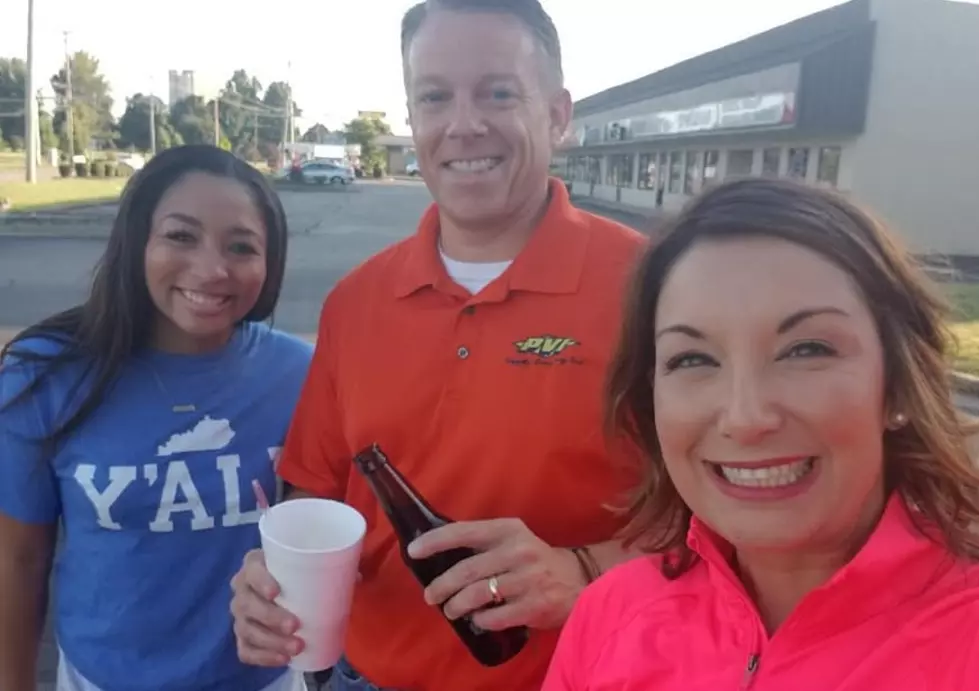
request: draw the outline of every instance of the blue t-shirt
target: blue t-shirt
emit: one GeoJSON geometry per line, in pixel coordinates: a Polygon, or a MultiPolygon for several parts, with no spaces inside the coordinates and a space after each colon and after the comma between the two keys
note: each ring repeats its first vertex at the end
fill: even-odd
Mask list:
{"type": "MultiPolygon", "coordinates": [[[[36,442],[81,401],[86,389],[74,387],[86,370],[80,363],[62,367],[32,396],[0,412],[0,512],[27,523],[63,522],[63,546],[55,566],[57,636],[67,660],[83,677],[105,691],[253,691],[267,686],[286,670],[246,666],[238,660],[230,613],[230,582],[248,551],[260,545],[257,507],[251,482],[258,478],[270,499],[275,495],[274,467],[311,360],[311,345],[261,324],[244,324],[223,351],[198,357],[146,351],[128,362],[101,406],[54,450],[36,442]]],[[[35,363],[7,361],[0,370],[0,406],[13,399],[36,374],[35,363]]],[[[45,354],[58,351],[55,342],[37,339],[20,345],[45,354]]]]}

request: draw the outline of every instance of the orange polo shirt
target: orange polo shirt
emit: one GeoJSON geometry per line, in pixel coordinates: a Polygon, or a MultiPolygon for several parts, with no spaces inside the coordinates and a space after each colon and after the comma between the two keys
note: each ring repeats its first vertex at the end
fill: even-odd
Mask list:
{"type": "Polygon", "coordinates": [[[637,232],[574,208],[562,183],[552,179],[550,207],[529,242],[505,273],[475,296],[450,280],[438,253],[438,212],[434,204],[425,214],[415,235],[376,255],[343,279],[325,300],[314,359],[279,466],[280,476],[296,488],[351,504],[367,518],[368,526],[345,650],[350,663],[377,686],[408,691],[538,691],[558,638],[558,631],[533,631],[525,650],[502,666],[485,669],[473,659],[438,610],[424,603],[421,586],[402,562],[394,532],[363,478],[352,467],[352,456],[371,443],[379,443],[399,470],[442,513],[460,521],[519,516],[538,537],[555,547],[597,543],[612,539],[621,522],[606,506],[621,502],[636,480],[632,456],[626,449],[611,454],[602,431],[602,389],[606,368],[618,335],[623,287],[645,241],[637,232]]]}

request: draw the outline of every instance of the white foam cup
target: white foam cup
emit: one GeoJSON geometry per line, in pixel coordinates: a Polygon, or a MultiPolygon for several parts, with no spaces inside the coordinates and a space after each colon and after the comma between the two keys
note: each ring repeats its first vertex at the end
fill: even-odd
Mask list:
{"type": "Polygon", "coordinates": [[[275,603],[296,615],[301,623],[297,635],[305,641],[304,650],[290,661],[290,668],[305,672],[324,670],[334,666],[341,657],[366,526],[365,518],[355,509],[343,503],[324,499],[304,498],[287,501],[269,508],[258,522],[267,569],[280,586],[281,592],[275,603]]]}

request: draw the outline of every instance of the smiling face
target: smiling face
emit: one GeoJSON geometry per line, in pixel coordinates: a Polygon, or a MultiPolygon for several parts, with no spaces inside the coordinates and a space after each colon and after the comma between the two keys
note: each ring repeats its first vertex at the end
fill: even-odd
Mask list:
{"type": "Polygon", "coordinates": [[[172,352],[200,352],[222,346],[227,341],[234,326],[248,314],[257,302],[266,278],[266,229],[260,212],[245,186],[231,179],[195,172],[182,177],[163,196],[154,213],[145,255],[146,280],[149,292],[158,314],[153,340],[155,347],[172,352]]]}
{"type": "Polygon", "coordinates": [[[700,241],[676,261],[663,286],[656,311],[656,358],[653,379],[657,432],[666,468],[680,496],[692,511],[738,549],[830,549],[865,536],[883,507],[884,359],[882,346],[869,308],[848,274],[815,252],[780,239],[744,238],[720,241],[700,241]]]}
{"type": "Polygon", "coordinates": [[[553,148],[559,143],[571,117],[570,95],[551,81],[539,49],[529,31],[515,18],[497,13],[437,11],[427,17],[406,54],[406,80],[409,110],[418,161],[425,180],[440,208],[461,224],[472,226],[501,224],[544,197],[553,148]]]}

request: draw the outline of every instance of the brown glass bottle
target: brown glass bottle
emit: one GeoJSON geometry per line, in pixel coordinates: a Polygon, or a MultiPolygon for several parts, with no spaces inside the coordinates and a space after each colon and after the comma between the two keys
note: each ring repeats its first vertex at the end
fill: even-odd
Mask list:
{"type": "MultiPolygon", "coordinates": [[[[391,523],[398,538],[402,559],[424,588],[456,564],[477,554],[474,550],[467,548],[449,550],[424,559],[412,559],[407,552],[408,545],[419,536],[453,521],[435,511],[390,462],[379,446],[375,444],[359,453],[354,460],[354,465],[365,478],[391,523]]],[[[517,627],[501,631],[485,631],[474,625],[468,616],[449,622],[459,637],[477,661],[486,666],[498,666],[518,654],[528,640],[527,627],[517,627]]]]}

